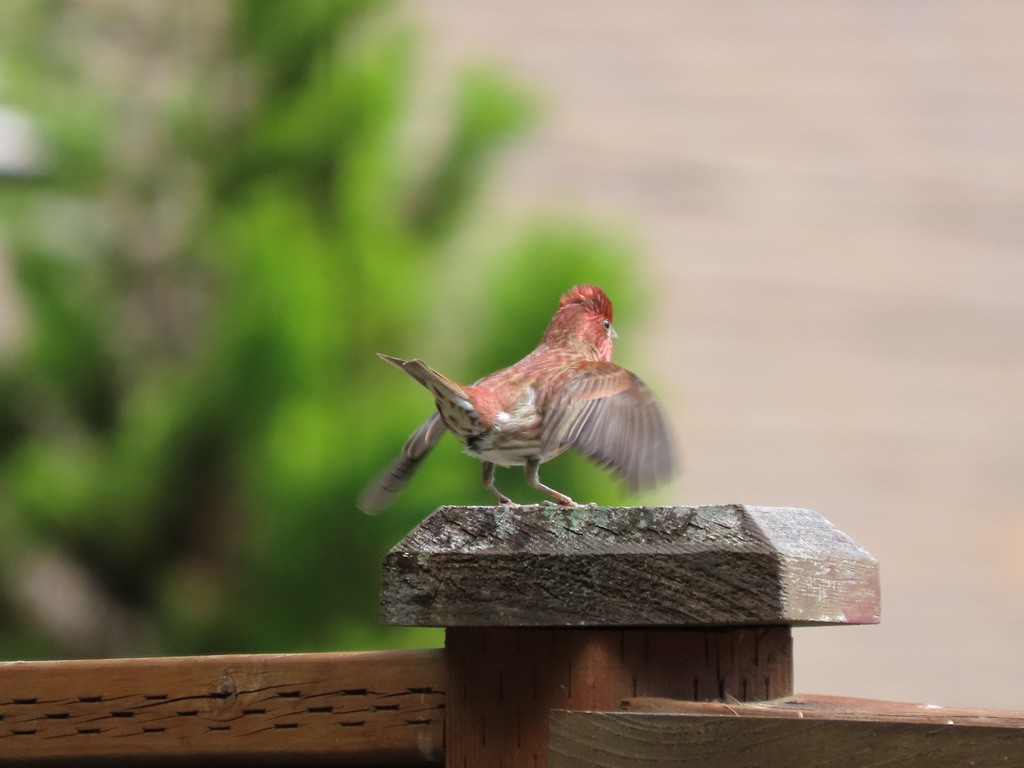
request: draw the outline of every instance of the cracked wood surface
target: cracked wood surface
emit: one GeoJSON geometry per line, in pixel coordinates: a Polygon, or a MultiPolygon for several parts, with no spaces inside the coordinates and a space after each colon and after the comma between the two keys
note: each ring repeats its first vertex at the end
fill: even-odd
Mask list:
{"type": "Polygon", "coordinates": [[[382,563],[381,615],[384,623],[435,626],[682,626],[877,623],[880,615],[877,561],[814,511],[728,505],[695,507],[441,507],[390,551],[382,563]]]}
{"type": "Polygon", "coordinates": [[[445,670],[443,651],[431,650],[279,655],[249,655],[42,662],[9,662],[0,664],[0,763],[37,758],[48,762],[63,758],[141,758],[268,759],[281,758],[330,761],[332,765],[419,764],[442,760],[445,670]]]}

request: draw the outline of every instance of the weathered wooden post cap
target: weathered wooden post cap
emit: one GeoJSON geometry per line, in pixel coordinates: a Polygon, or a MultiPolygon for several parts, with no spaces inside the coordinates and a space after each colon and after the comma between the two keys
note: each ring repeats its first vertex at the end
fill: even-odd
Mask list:
{"type": "Polygon", "coordinates": [[[880,621],[879,566],[873,557],[816,512],[804,509],[728,505],[691,507],[440,507],[385,555],[382,565],[381,616],[385,624],[456,627],[617,627],[868,624],[880,621]]]}

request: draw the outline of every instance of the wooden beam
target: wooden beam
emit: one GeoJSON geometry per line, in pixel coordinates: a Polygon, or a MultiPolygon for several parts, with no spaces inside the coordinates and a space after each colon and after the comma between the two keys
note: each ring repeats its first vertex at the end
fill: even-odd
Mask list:
{"type": "Polygon", "coordinates": [[[123,659],[116,660],[0,663],[0,760],[80,758],[201,758],[329,760],[332,765],[425,765],[443,761],[445,663],[442,649],[379,652],[123,659]]]}
{"type": "Polygon", "coordinates": [[[580,712],[556,710],[551,713],[550,768],[670,768],[732,768],[739,766],[774,768],[868,768],[897,765],[901,768],[1024,768],[1024,719],[1011,714],[996,725],[983,710],[964,711],[959,720],[936,721],[918,706],[884,702],[865,702],[863,707],[849,706],[832,712],[807,702],[786,712],[772,712],[770,707],[762,705],[682,703],[680,712],[580,712]],[[886,720],[879,719],[876,704],[881,711],[886,720]],[[701,708],[716,714],[698,714],[701,708]],[[910,708],[900,716],[901,707],[910,708]]]}

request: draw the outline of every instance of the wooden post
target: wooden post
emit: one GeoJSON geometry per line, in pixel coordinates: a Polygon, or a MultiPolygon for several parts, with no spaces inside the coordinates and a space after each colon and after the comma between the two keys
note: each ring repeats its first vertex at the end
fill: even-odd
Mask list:
{"type": "Polygon", "coordinates": [[[819,515],[809,510],[731,506],[703,507],[559,508],[545,507],[441,507],[390,551],[382,563],[382,621],[392,624],[446,627],[446,765],[464,767],[548,766],[549,715],[552,710],[615,710],[627,698],[658,697],[696,701],[724,700],[761,701],[792,694],[791,625],[875,623],[879,620],[879,574],[874,559],[819,515]]]}

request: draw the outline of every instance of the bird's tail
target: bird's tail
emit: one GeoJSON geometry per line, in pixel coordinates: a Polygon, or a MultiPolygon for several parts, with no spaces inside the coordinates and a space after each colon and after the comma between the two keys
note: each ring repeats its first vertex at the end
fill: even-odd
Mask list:
{"type": "Polygon", "coordinates": [[[384,470],[364,489],[357,503],[358,508],[368,514],[376,514],[388,506],[396,495],[401,491],[415,472],[422,461],[444,433],[446,428],[438,413],[435,413],[416,429],[404,445],[401,455],[384,470]]]}
{"type": "Polygon", "coordinates": [[[380,358],[402,370],[431,392],[437,400],[460,401],[468,401],[467,394],[463,387],[437,372],[418,359],[406,360],[383,354],[378,354],[380,358]]]}
{"type": "MultiPolygon", "coordinates": [[[[436,412],[420,426],[408,439],[400,456],[375,479],[364,491],[357,503],[360,509],[370,514],[378,512],[387,506],[402,489],[415,472],[422,460],[445,432],[447,426],[436,412]]],[[[402,370],[431,392],[437,402],[453,402],[462,407],[469,407],[467,393],[461,386],[435,371],[420,360],[406,360],[383,354],[378,354],[383,360],[402,370]]]]}

